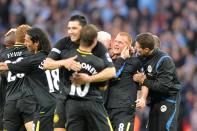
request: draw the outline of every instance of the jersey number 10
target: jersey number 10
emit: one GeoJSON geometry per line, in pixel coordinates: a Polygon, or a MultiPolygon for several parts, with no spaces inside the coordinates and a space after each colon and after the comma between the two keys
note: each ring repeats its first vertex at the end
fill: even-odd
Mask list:
{"type": "Polygon", "coordinates": [[[87,83],[87,84],[86,83],[84,89],[82,90],[81,85],[75,85],[75,84],[73,84],[71,85],[71,90],[70,90],[70,93],[68,94],[73,95],[73,96],[77,94],[79,97],[84,97],[88,92],[89,91],[90,83],[87,83]],[[75,94],[75,93],[77,93],[75,94]]]}

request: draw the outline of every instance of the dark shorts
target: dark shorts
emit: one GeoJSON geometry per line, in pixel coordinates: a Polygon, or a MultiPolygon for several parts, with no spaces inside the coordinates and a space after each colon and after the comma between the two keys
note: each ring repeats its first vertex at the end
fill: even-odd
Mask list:
{"type": "Polygon", "coordinates": [[[108,112],[110,120],[111,120],[114,131],[133,131],[134,125],[135,109],[129,108],[111,108],[113,109],[108,109],[108,112]]]}
{"type": "Polygon", "coordinates": [[[59,98],[57,99],[56,108],[54,114],[53,122],[54,124],[54,128],[66,128],[66,104],[65,106],[66,102],[66,98],[59,98]]]}
{"type": "Polygon", "coordinates": [[[112,131],[112,127],[106,111],[103,104],[95,101],[85,100],[80,100],[68,99],[66,102],[66,112],[67,124],[67,128],[65,128],[69,131],[108,131],[112,131]]]}
{"type": "Polygon", "coordinates": [[[33,129],[35,129],[32,131],[53,131],[53,121],[54,113],[56,105],[55,103],[50,103],[52,104],[45,106],[47,107],[42,107],[38,105],[38,108],[34,117],[33,125],[33,129]]]}
{"type": "Polygon", "coordinates": [[[4,109],[3,104],[0,108],[0,131],[4,130],[3,129],[3,107],[4,109]]]}
{"type": "Polygon", "coordinates": [[[32,121],[33,121],[35,110],[36,112],[37,104],[35,98],[36,97],[30,96],[28,97],[27,97],[15,100],[6,101],[4,108],[4,121],[3,126],[6,131],[19,131],[20,127],[24,125],[24,123],[26,123],[32,121]]]}
{"type": "Polygon", "coordinates": [[[53,115],[49,116],[36,117],[34,118],[33,127],[33,131],[53,131],[53,115]]]}

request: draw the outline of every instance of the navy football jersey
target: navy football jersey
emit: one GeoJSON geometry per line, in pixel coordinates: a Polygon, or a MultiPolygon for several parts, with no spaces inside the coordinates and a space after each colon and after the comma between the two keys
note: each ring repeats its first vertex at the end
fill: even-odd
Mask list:
{"type": "MultiPolygon", "coordinates": [[[[8,71],[6,74],[8,83],[6,87],[6,100],[13,100],[26,96],[32,95],[32,92],[30,88],[28,87],[22,87],[22,82],[23,84],[25,74],[23,72],[19,73],[15,73],[11,71],[8,71]]],[[[11,48],[7,49],[2,52],[0,56],[0,60],[1,62],[10,63],[16,63],[20,61],[31,54],[27,49],[25,46],[17,44],[18,45],[15,45],[11,48]]]]}
{"type": "Polygon", "coordinates": [[[39,105],[39,112],[42,113],[44,114],[42,115],[53,115],[55,104],[56,106],[56,96],[58,96],[59,90],[59,83],[60,85],[59,76],[59,69],[51,70],[43,70],[43,63],[46,57],[47,57],[47,53],[41,51],[41,52],[38,53],[27,58],[22,60],[21,62],[13,64],[8,64],[9,70],[16,73],[24,72],[25,74],[23,86],[30,86],[32,89],[36,97],[37,101],[39,105]]]}
{"type": "MultiPolygon", "coordinates": [[[[76,85],[69,80],[69,77],[73,75],[76,72],[68,71],[67,72],[67,77],[65,78],[65,82],[67,87],[69,96],[73,98],[86,99],[100,101],[102,101],[102,96],[100,91],[99,88],[105,86],[106,83],[105,82],[101,82],[87,83],[84,85],[76,85]]],[[[77,55],[77,59],[76,59],[81,65],[81,70],[78,72],[81,73],[85,73],[89,75],[93,75],[98,73],[103,70],[106,66],[103,60],[100,58],[96,56],[91,53],[84,52],[79,50],[79,49],[70,50],[70,51],[64,54],[66,55],[62,57],[67,58],[69,58],[77,55]]]]}

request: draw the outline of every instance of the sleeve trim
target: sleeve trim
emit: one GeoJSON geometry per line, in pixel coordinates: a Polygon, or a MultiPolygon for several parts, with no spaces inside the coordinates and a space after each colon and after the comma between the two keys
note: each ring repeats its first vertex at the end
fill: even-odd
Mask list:
{"type": "Polygon", "coordinates": [[[52,48],[52,50],[50,50],[59,54],[62,52],[60,50],[56,48],[52,48]]]}

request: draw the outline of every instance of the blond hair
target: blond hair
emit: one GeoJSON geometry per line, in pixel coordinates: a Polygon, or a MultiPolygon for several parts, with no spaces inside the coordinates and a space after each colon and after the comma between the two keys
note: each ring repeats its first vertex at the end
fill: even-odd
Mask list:
{"type": "Polygon", "coordinates": [[[132,38],[129,33],[125,32],[119,32],[121,33],[117,33],[119,34],[117,35],[124,36],[127,38],[128,44],[127,42],[128,45],[132,43],[132,38]]]}

